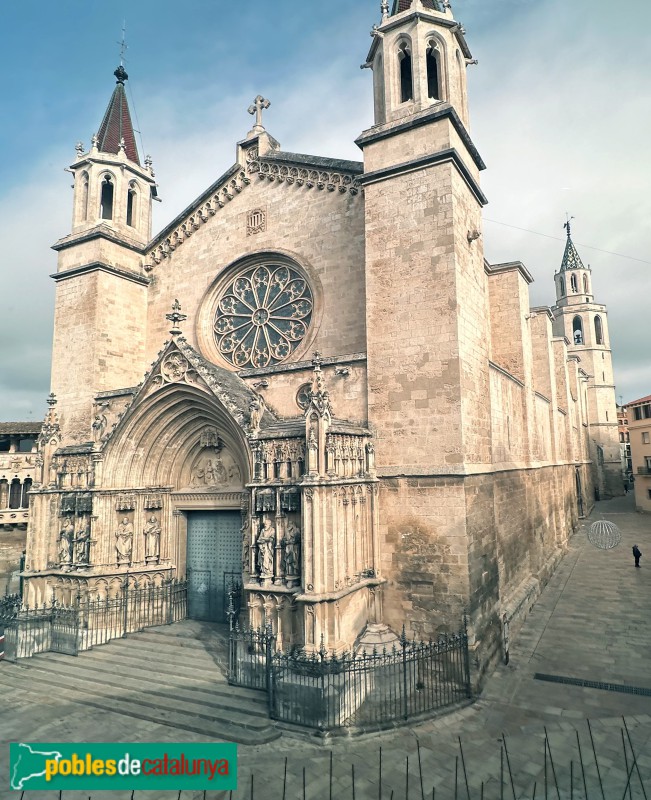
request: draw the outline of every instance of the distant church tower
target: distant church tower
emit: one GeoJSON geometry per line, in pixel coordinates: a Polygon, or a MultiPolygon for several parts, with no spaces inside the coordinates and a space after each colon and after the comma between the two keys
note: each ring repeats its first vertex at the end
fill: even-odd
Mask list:
{"type": "Polygon", "coordinates": [[[81,142],[76,146],[77,158],[70,168],[74,176],[72,233],[53,245],[59,255],[56,282],[55,317],[51,386],[66,414],[61,422],[64,435],[83,440],[87,435],[92,418],[87,398],[117,385],[132,386],[141,379],[141,361],[144,351],[144,333],[141,320],[145,318],[146,294],[149,279],[143,268],[144,249],[151,236],[151,211],[156,185],[149,157],[141,166],[125,90],[127,72],[120,66],[115,70],[116,84],[98,133],[93,136],[90,150],[86,152],[81,142]]]}
{"type": "Polygon", "coordinates": [[[552,310],[555,317],[554,326],[554,335],[566,337],[570,343],[567,351],[580,357],[581,368],[588,374],[587,391],[587,416],[590,430],[591,456],[594,467],[594,482],[602,498],[623,494],[620,459],[615,387],[606,306],[595,302],[590,265],[585,266],[571,238],[570,220],[565,225],[567,240],[560,269],[555,275],[556,303],[552,310]]]}

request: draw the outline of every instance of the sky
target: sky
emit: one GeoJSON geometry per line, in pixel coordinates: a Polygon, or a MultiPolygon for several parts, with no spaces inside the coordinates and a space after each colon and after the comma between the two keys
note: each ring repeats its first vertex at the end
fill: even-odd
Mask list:
{"type": "MultiPolygon", "coordinates": [[[[99,126],[113,88],[123,24],[126,20],[128,91],[141,154],[151,153],[163,203],[155,204],[154,233],[171,220],[235,161],[235,144],[252,127],[247,108],[258,93],[272,100],[264,125],[287,151],[362,160],[354,139],[372,123],[371,71],[360,69],[371,43],[370,28],[380,20],[380,0],[246,0],[187,0],[182,6],[171,0],[56,0],[24,0],[3,5],[4,95],[0,143],[0,420],[42,420],[49,383],[56,256],[50,245],[70,231],[72,206],[71,176],[63,171],[74,159],[74,144],[80,140],[87,146],[99,126]]],[[[553,275],[563,256],[565,214],[573,215],[572,236],[585,264],[591,264],[596,301],[607,304],[618,398],[626,402],[651,393],[651,243],[650,146],[651,3],[600,0],[452,0],[455,17],[464,24],[469,45],[479,65],[469,67],[471,135],[486,164],[481,185],[490,202],[484,210],[483,236],[486,256],[492,263],[521,260],[532,273],[531,305],[554,304],[553,275]]]]}

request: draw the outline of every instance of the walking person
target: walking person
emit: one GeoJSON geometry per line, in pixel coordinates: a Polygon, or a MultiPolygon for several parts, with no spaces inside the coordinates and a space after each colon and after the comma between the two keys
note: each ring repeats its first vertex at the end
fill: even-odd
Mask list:
{"type": "Polygon", "coordinates": [[[640,565],[639,561],[642,554],[640,550],[637,545],[638,544],[635,544],[632,549],[635,561],[635,567],[640,567],[640,565]]]}

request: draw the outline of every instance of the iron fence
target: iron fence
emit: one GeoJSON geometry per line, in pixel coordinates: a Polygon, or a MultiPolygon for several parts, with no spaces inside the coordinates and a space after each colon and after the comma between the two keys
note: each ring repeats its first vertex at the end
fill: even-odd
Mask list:
{"type": "Polygon", "coordinates": [[[269,691],[272,660],[276,637],[270,627],[258,630],[250,629],[242,629],[236,624],[229,634],[229,650],[228,679],[231,684],[259,690],[269,691]]]}
{"type": "Polygon", "coordinates": [[[312,654],[275,654],[272,658],[269,701],[271,718],[281,721],[324,730],[347,728],[381,727],[458,704],[471,697],[467,635],[465,631],[440,637],[436,642],[410,642],[403,633],[398,643],[389,650],[356,653],[330,654],[323,648],[312,654]]]}
{"type": "Polygon", "coordinates": [[[170,580],[159,586],[138,587],[125,583],[118,595],[114,597],[96,598],[77,596],[72,604],[64,604],[54,601],[49,605],[35,608],[21,607],[20,602],[6,598],[0,599],[0,623],[5,625],[5,657],[9,660],[28,657],[47,651],[76,655],[80,652],[143,629],[178,621],[187,617],[187,585],[185,581],[170,580]]]}
{"type": "Polygon", "coordinates": [[[426,643],[407,640],[404,632],[393,648],[342,654],[330,653],[322,646],[318,652],[274,653],[276,637],[271,629],[241,630],[236,626],[230,633],[228,679],[232,684],[267,691],[271,719],[324,731],[355,728],[380,728],[459,704],[471,698],[470,675],[467,634],[465,630],[426,643]]]}

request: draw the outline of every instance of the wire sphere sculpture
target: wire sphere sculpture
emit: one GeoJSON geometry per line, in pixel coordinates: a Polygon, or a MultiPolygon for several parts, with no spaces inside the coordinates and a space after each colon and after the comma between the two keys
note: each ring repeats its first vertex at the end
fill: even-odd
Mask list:
{"type": "Polygon", "coordinates": [[[588,534],[589,541],[596,547],[603,550],[613,549],[619,545],[621,541],[621,530],[613,523],[606,520],[598,520],[591,525],[588,534]]]}

